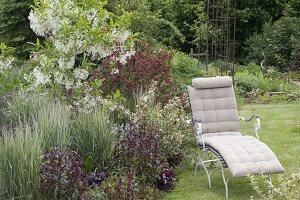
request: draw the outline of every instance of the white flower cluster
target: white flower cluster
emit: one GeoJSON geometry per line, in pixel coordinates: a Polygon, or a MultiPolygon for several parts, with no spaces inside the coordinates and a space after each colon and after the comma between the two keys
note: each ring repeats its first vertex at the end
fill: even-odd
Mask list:
{"type": "Polygon", "coordinates": [[[45,75],[38,67],[33,70],[33,74],[36,80],[35,84],[36,86],[41,85],[43,85],[50,82],[50,77],[45,75]]]}
{"type": "Polygon", "coordinates": [[[86,80],[88,78],[89,72],[87,70],[79,68],[76,68],[74,71],[74,75],[76,79],[82,80],[86,80]]]}
{"type": "Polygon", "coordinates": [[[5,57],[1,55],[0,58],[0,72],[1,74],[3,70],[10,69],[12,66],[14,59],[14,58],[10,56],[11,57],[5,57]]]}
{"type": "MultiPolygon", "coordinates": [[[[112,56],[114,61],[118,61],[125,66],[127,59],[135,53],[133,50],[133,42],[130,38],[131,32],[117,25],[115,27],[110,24],[109,15],[108,11],[103,8],[103,4],[100,2],[96,5],[84,5],[86,1],[64,0],[37,0],[35,9],[29,13],[30,26],[35,33],[39,36],[45,37],[47,44],[48,51],[36,52],[32,58],[39,63],[35,68],[31,74],[26,76],[28,80],[33,81],[34,86],[44,85],[49,83],[53,83],[63,87],[68,90],[74,88],[78,89],[82,88],[84,92],[93,90],[89,80],[89,72],[93,65],[89,62],[90,60],[96,63],[100,63],[102,59],[108,56],[112,56]],[[46,54],[47,60],[41,55],[46,54]]],[[[92,95],[84,95],[80,101],[80,104],[87,104],[88,101],[93,104],[97,100],[90,100],[92,95]]]]}

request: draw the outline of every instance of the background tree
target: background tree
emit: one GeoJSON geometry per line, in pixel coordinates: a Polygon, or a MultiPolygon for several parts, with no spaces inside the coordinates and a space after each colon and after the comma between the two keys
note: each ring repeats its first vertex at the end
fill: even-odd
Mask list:
{"type": "Polygon", "coordinates": [[[17,56],[21,58],[26,58],[29,56],[28,49],[29,45],[25,42],[30,42],[35,41],[35,35],[30,28],[28,17],[30,10],[30,5],[33,4],[33,0],[0,0],[0,41],[5,43],[9,46],[15,47],[17,56]]]}

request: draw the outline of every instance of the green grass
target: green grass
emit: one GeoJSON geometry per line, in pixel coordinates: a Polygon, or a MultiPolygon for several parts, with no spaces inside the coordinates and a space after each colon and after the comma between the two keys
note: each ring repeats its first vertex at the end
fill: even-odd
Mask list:
{"type": "MultiPolygon", "coordinates": [[[[267,144],[275,153],[282,164],[286,171],[284,176],[288,176],[295,172],[300,172],[300,105],[298,102],[297,104],[255,105],[243,105],[240,110],[240,115],[248,118],[253,114],[257,114],[261,116],[262,129],[260,136],[261,140],[267,144]]],[[[225,199],[225,191],[221,176],[221,172],[217,171],[212,174],[212,189],[208,187],[206,175],[202,169],[198,169],[197,175],[195,177],[193,166],[184,165],[176,169],[177,177],[180,179],[175,188],[172,192],[165,194],[163,200],[188,200],[207,199],[214,200],[225,199]]],[[[233,179],[229,181],[229,198],[238,200],[247,199],[255,193],[252,189],[249,178],[240,178],[238,179],[233,179]]],[[[253,135],[253,123],[248,124],[242,124],[242,134],[247,135],[253,135]]],[[[273,181],[276,186],[276,178],[279,175],[273,175],[273,181]]],[[[230,174],[227,170],[226,174],[229,178],[230,174]]]]}

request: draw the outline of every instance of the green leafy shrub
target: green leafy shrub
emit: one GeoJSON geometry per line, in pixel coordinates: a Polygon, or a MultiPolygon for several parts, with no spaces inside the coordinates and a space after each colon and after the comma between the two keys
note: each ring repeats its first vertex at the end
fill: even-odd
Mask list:
{"type": "Polygon", "coordinates": [[[31,127],[29,124],[25,123],[24,124],[17,126],[14,130],[10,129],[5,129],[2,131],[2,135],[0,139],[0,185],[0,199],[39,199],[39,167],[41,163],[42,150],[40,143],[38,130],[34,127],[31,127]]]}
{"type": "Polygon", "coordinates": [[[253,75],[247,71],[243,71],[245,72],[238,72],[235,76],[235,80],[236,88],[237,93],[242,96],[246,96],[248,92],[249,93],[250,93],[255,89],[260,89],[263,95],[264,94],[268,92],[276,92],[283,91],[284,89],[285,82],[281,80],[276,79],[274,80],[270,80],[264,77],[261,73],[257,75],[253,75]]]}
{"type": "Polygon", "coordinates": [[[199,77],[203,76],[203,66],[200,67],[197,59],[192,58],[185,54],[181,52],[175,52],[171,62],[172,68],[172,73],[177,83],[184,85],[190,85],[192,81],[193,78],[199,77]]]}

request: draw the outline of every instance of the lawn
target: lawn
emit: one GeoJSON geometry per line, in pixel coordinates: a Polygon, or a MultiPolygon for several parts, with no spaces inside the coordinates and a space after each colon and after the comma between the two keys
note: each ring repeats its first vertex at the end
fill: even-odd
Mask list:
{"type": "MultiPolygon", "coordinates": [[[[288,176],[295,172],[300,171],[300,104],[284,104],[262,105],[243,105],[240,110],[240,116],[249,117],[253,114],[257,114],[261,116],[262,129],[260,136],[261,140],[267,144],[275,153],[282,164],[286,171],[284,175],[288,176]]],[[[176,170],[179,181],[174,190],[170,193],[165,194],[163,200],[169,200],[182,199],[186,200],[205,199],[225,199],[225,192],[220,171],[214,172],[212,176],[212,189],[209,188],[207,182],[207,178],[203,170],[200,168],[195,177],[193,166],[185,166],[176,168],[176,170]]],[[[233,179],[229,181],[229,199],[248,199],[254,192],[251,187],[249,178],[240,178],[238,179],[233,179]]],[[[242,124],[241,131],[245,135],[254,133],[252,128],[253,123],[249,124],[242,124]]],[[[273,182],[276,186],[276,179],[277,175],[273,175],[273,182]]],[[[228,170],[226,176],[229,178],[230,174],[228,170]]]]}

